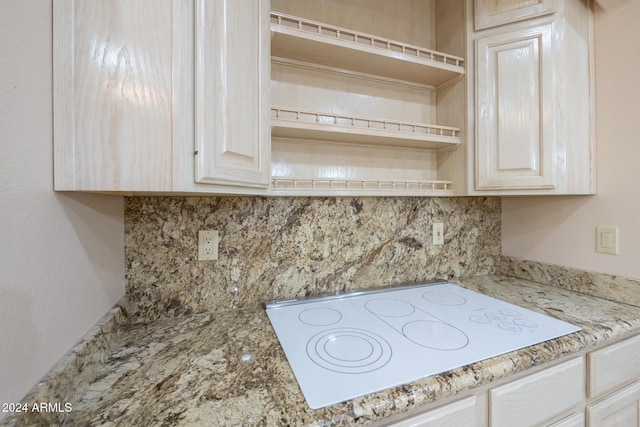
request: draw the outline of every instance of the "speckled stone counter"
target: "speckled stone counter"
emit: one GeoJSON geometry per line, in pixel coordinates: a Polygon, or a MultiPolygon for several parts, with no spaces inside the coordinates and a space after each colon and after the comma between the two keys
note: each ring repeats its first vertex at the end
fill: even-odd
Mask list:
{"type": "Polygon", "coordinates": [[[26,397],[24,402],[54,401],[71,403],[73,409],[67,413],[15,413],[1,422],[10,425],[185,425],[359,425],[381,420],[408,410],[512,375],[571,354],[595,348],[640,331],[640,307],[603,299],[569,290],[505,276],[481,276],[456,282],[465,287],[582,326],[579,332],[423,379],[318,410],[313,410],[308,407],[263,309],[222,311],[124,326],[103,362],[92,368],[92,379],[71,391],[62,387],[42,387],[52,378],[47,378],[26,397]]]}

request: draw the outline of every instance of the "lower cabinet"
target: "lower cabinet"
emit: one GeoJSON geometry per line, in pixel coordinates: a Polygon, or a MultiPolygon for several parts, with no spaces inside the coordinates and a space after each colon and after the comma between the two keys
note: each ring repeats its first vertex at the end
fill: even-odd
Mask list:
{"type": "Polygon", "coordinates": [[[548,426],[550,427],[584,427],[585,423],[584,415],[581,411],[577,413],[574,413],[548,426]]]}
{"type": "Polygon", "coordinates": [[[585,397],[585,374],[584,357],[578,357],[552,367],[496,387],[483,388],[473,395],[440,407],[389,425],[396,427],[466,427],[505,426],[509,427],[544,426],[564,427],[585,426],[582,410],[585,397]]]}
{"type": "Polygon", "coordinates": [[[605,397],[601,400],[587,406],[586,410],[588,427],[636,427],[640,426],[640,380],[624,388],[605,397]]]}
{"type": "Polygon", "coordinates": [[[399,420],[389,420],[382,425],[398,427],[525,427],[529,426],[564,427],[640,427],[640,359],[636,356],[640,350],[640,334],[594,351],[583,353],[576,357],[558,364],[511,381],[503,381],[478,388],[470,395],[462,396],[459,400],[399,420]]]}
{"type": "Polygon", "coordinates": [[[587,355],[589,370],[589,394],[591,399],[586,408],[586,427],[640,427],[640,360],[637,356],[640,349],[640,336],[636,336],[592,352],[587,355]]]}
{"type": "Polygon", "coordinates": [[[440,427],[463,426],[485,426],[484,420],[483,411],[478,415],[478,398],[474,395],[447,405],[401,421],[391,425],[395,427],[440,427]]]}
{"type": "Polygon", "coordinates": [[[489,390],[489,418],[491,425],[496,427],[531,426],[543,425],[548,422],[573,411],[583,403],[585,398],[585,376],[584,357],[579,357],[512,382],[489,390]]]}

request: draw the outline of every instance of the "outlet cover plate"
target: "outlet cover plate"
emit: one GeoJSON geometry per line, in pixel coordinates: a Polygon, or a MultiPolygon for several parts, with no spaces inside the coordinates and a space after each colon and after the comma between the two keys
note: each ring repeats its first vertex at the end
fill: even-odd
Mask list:
{"type": "Polygon", "coordinates": [[[443,223],[434,223],[432,228],[433,238],[433,245],[443,245],[444,243],[444,228],[443,223]]]}
{"type": "Polygon", "coordinates": [[[214,260],[218,259],[218,230],[199,230],[198,237],[198,261],[214,260]]]}

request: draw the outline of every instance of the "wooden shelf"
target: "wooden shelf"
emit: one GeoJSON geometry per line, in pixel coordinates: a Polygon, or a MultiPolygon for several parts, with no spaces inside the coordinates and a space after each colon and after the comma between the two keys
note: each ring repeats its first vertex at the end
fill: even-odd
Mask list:
{"type": "Polygon", "coordinates": [[[463,58],[359,32],[275,12],[271,12],[271,55],[354,71],[368,73],[401,80],[436,86],[465,74],[463,58]]]}
{"type": "Polygon", "coordinates": [[[280,107],[272,107],[271,121],[272,131],[272,137],[294,139],[331,141],[364,144],[382,145],[437,150],[453,148],[460,144],[460,130],[457,128],[416,123],[392,121],[380,119],[330,114],[321,112],[299,110],[280,107]]]}
{"type": "Polygon", "coordinates": [[[452,182],[448,181],[406,181],[384,180],[330,179],[313,178],[309,179],[303,178],[286,178],[272,177],[271,193],[275,195],[289,195],[293,196],[301,194],[318,196],[329,195],[387,196],[453,196],[451,188],[452,182]]]}
{"type": "MultiPolygon", "coordinates": [[[[443,93],[443,103],[448,107],[451,86],[457,89],[465,76],[464,58],[332,25],[272,11],[270,16],[272,69],[272,90],[271,125],[272,145],[270,194],[282,196],[454,196],[453,183],[450,174],[440,173],[438,162],[443,151],[456,150],[462,143],[461,128],[424,123],[441,116],[444,125],[451,116],[457,126],[461,121],[451,114],[437,115],[438,93],[443,93]]],[[[414,37],[397,30],[389,33],[391,37],[425,40],[425,44],[431,46],[435,36],[414,37]]],[[[360,24],[364,30],[378,26],[360,24]]],[[[433,19],[434,10],[424,15],[433,19]]],[[[322,11],[308,16],[324,16],[322,11]]]]}

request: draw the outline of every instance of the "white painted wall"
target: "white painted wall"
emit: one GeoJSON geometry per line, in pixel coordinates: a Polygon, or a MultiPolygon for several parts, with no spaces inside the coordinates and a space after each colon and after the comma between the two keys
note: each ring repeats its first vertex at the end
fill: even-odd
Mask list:
{"type": "Polygon", "coordinates": [[[122,197],[56,194],[52,190],[52,1],[36,0],[0,0],[0,373],[0,403],[19,401],[37,382],[124,294],[124,212],[122,197]]]}
{"type": "Polygon", "coordinates": [[[597,138],[597,170],[598,196],[587,197],[502,198],[502,252],[506,255],[631,278],[640,280],[640,81],[639,77],[640,63],[640,26],[637,21],[640,16],[640,0],[612,1],[605,11],[596,7],[595,21],[597,138]],[[618,256],[595,253],[596,225],[620,226],[620,253],[618,256]]]}

